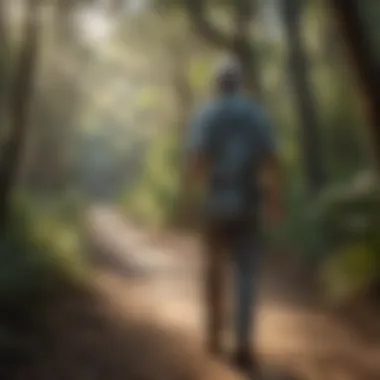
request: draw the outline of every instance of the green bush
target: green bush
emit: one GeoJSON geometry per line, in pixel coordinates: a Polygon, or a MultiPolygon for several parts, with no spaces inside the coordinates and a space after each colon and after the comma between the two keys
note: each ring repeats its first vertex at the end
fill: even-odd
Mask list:
{"type": "Polygon", "coordinates": [[[175,205],[178,199],[179,192],[178,137],[175,133],[155,140],[148,151],[145,163],[144,170],[135,185],[121,197],[121,201],[122,207],[127,215],[135,220],[144,224],[149,224],[159,226],[170,224],[175,215],[175,205]]]}
{"type": "Polygon", "coordinates": [[[324,194],[320,200],[320,206],[323,211],[323,227],[331,249],[328,257],[324,262],[321,269],[321,279],[327,293],[336,298],[348,298],[365,291],[380,278],[380,190],[379,185],[370,174],[362,174],[347,184],[333,188],[324,194]]]}
{"type": "Polygon", "coordinates": [[[27,196],[19,194],[15,200],[11,219],[7,227],[2,232],[0,236],[0,300],[2,312],[11,315],[23,315],[27,319],[28,313],[32,313],[46,302],[46,297],[50,296],[65,283],[78,281],[84,277],[87,267],[81,251],[80,237],[75,225],[62,221],[55,211],[48,212],[27,196]]]}
{"type": "Polygon", "coordinates": [[[301,181],[290,180],[286,189],[286,201],[287,207],[286,218],[281,228],[270,236],[272,242],[283,250],[295,254],[303,261],[310,261],[315,267],[315,273],[319,276],[324,294],[335,302],[344,300],[366,292],[370,287],[380,279],[380,188],[371,175],[363,173],[342,185],[329,187],[319,197],[315,198],[308,196],[301,181]]]}
{"type": "Polygon", "coordinates": [[[325,228],[328,233],[330,241],[336,246],[349,243],[364,243],[374,245],[378,244],[377,239],[380,226],[380,194],[379,187],[371,176],[367,174],[362,174],[343,186],[338,186],[324,193],[320,200],[320,204],[324,211],[325,228]]]}
{"type": "Polygon", "coordinates": [[[323,212],[321,209],[317,198],[313,197],[307,193],[306,188],[298,173],[291,175],[290,172],[285,188],[284,201],[286,209],[284,215],[284,219],[279,228],[275,231],[270,231],[267,241],[276,246],[275,250],[279,250],[294,254],[297,259],[309,261],[313,262],[322,260],[327,250],[326,241],[323,232],[323,212]]]}

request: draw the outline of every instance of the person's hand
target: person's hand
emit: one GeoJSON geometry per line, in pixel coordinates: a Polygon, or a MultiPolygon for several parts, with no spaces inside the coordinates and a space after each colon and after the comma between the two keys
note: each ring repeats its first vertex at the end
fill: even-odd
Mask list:
{"type": "Polygon", "coordinates": [[[271,201],[270,203],[269,201],[265,209],[265,218],[268,224],[273,227],[278,226],[281,222],[283,218],[283,208],[281,203],[277,201],[271,201]]]}

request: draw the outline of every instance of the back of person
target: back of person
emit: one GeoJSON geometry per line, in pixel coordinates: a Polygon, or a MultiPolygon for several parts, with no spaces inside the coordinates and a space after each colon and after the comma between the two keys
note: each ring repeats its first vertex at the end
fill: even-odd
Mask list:
{"type": "Polygon", "coordinates": [[[242,93],[228,93],[220,96],[209,105],[209,126],[207,131],[208,161],[209,172],[205,204],[205,217],[209,220],[224,222],[241,222],[252,218],[257,212],[260,194],[257,180],[262,148],[265,143],[262,132],[263,122],[260,107],[242,93]]]}
{"type": "MultiPolygon", "coordinates": [[[[236,346],[233,362],[241,369],[250,374],[257,374],[257,361],[251,347],[252,304],[257,290],[257,270],[261,247],[258,234],[258,211],[261,201],[258,180],[258,175],[262,168],[272,167],[273,173],[277,173],[276,143],[271,128],[260,105],[243,94],[244,80],[240,63],[233,60],[222,65],[216,73],[215,80],[216,98],[199,110],[191,121],[187,143],[187,186],[201,182],[206,185],[204,209],[205,225],[202,234],[205,251],[205,290],[207,302],[207,343],[210,352],[217,355],[223,354],[223,345],[221,333],[224,327],[224,287],[227,259],[231,259],[236,271],[236,346]]],[[[274,174],[271,183],[268,187],[268,203],[271,214],[275,215],[278,209],[278,175],[274,174]]]]}

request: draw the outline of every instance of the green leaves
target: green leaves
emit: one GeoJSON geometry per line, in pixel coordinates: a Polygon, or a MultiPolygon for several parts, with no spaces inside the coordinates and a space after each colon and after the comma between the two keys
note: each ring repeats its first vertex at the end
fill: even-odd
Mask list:
{"type": "Polygon", "coordinates": [[[137,94],[134,101],[134,106],[140,108],[146,109],[150,109],[159,107],[160,103],[161,95],[159,90],[157,87],[147,86],[143,86],[137,94]]]}
{"type": "Polygon", "coordinates": [[[320,274],[321,283],[324,289],[324,293],[327,298],[334,302],[341,302],[353,297],[360,292],[365,292],[368,288],[373,280],[379,275],[379,268],[375,254],[366,244],[356,244],[350,245],[331,255],[323,265],[320,274]]]}
{"type": "Polygon", "coordinates": [[[50,211],[46,210],[46,199],[43,203],[44,207],[28,194],[19,194],[15,197],[11,223],[6,231],[0,238],[0,257],[1,261],[0,270],[0,300],[4,308],[20,305],[24,302],[27,309],[30,302],[29,298],[43,297],[52,281],[58,281],[62,278],[78,279],[83,277],[87,267],[80,246],[80,240],[76,225],[62,220],[53,205],[49,206],[50,211]]]}
{"type": "Polygon", "coordinates": [[[343,301],[361,292],[365,292],[368,288],[380,275],[380,194],[378,186],[372,177],[367,173],[363,173],[349,183],[331,190],[324,195],[319,202],[324,220],[324,226],[330,245],[333,249],[321,267],[320,278],[325,291],[325,295],[333,301],[343,301]]]}
{"type": "Polygon", "coordinates": [[[211,82],[209,81],[212,68],[212,61],[204,58],[198,58],[190,62],[189,75],[189,81],[194,91],[200,92],[204,92],[211,82]]]}
{"type": "Polygon", "coordinates": [[[175,202],[178,195],[179,187],[178,177],[179,173],[178,160],[175,159],[177,155],[178,147],[177,133],[170,133],[159,138],[153,141],[151,147],[148,151],[144,165],[144,171],[135,186],[122,199],[123,206],[127,214],[146,224],[160,225],[161,226],[167,224],[171,219],[175,202]]]}

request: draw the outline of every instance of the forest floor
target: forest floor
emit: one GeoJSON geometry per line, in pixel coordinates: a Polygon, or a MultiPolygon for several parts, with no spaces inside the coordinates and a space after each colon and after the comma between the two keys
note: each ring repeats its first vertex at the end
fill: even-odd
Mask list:
{"type": "MultiPolygon", "coordinates": [[[[0,363],[0,378],[10,380],[104,380],[223,380],[244,378],[228,366],[209,357],[202,349],[202,322],[203,318],[202,295],[202,259],[197,238],[175,234],[154,233],[141,230],[126,221],[113,208],[100,206],[88,211],[88,236],[91,246],[92,259],[98,264],[90,288],[82,293],[70,292],[52,307],[45,320],[41,331],[22,336],[23,357],[6,359],[3,354],[0,363]]],[[[285,256],[283,261],[263,267],[261,292],[256,319],[256,343],[264,366],[273,372],[282,371],[293,374],[297,379],[314,380],[380,380],[380,328],[377,323],[379,315],[363,307],[355,308],[348,319],[341,317],[322,306],[307,290],[307,279],[288,264],[285,256]]],[[[226,342],[231,348],[231,337],[226,329],[226,342]]]]}

